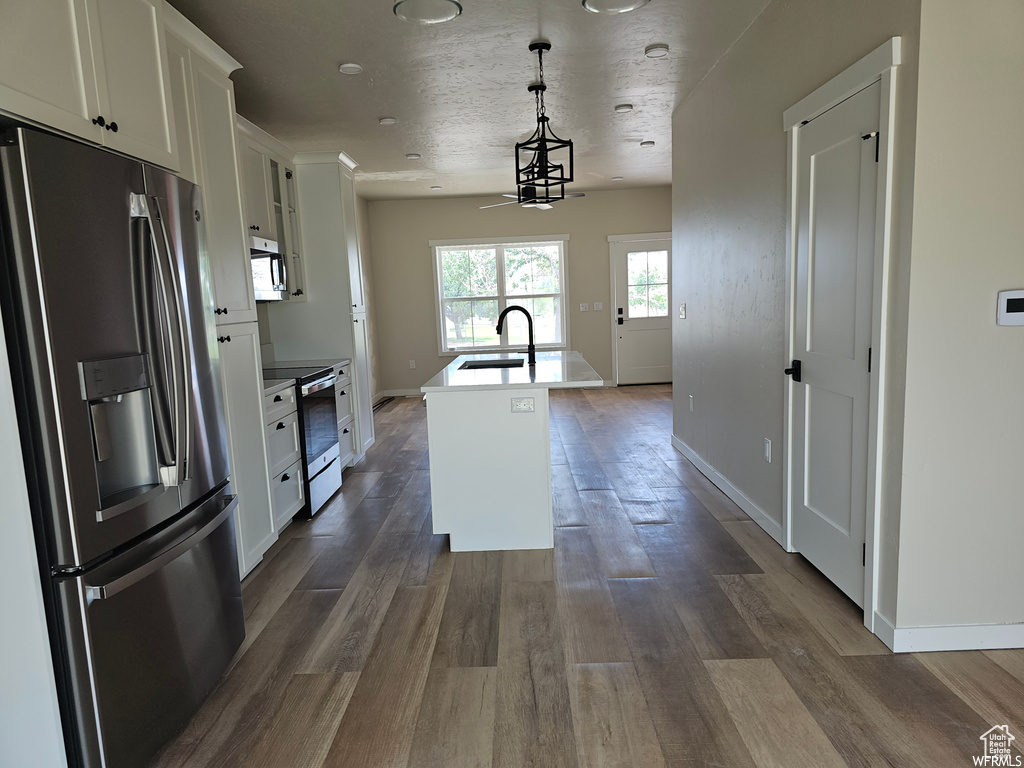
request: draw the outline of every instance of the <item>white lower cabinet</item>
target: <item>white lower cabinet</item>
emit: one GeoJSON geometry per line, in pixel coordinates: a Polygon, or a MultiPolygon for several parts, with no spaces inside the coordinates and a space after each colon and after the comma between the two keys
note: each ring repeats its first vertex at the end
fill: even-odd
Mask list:
{"type": "Polygon", "coordinates": [[[276,476],[271,479],[272,502],[275,527],[279,532],[290,523],[295,514],[299,512],[305,504],[305,485],[302,473],[302,462],[299,460],[276,476]]]}
{"type": "Polygon", "coordinates": [[[290,523],[293,517],[306,503],[302,459],[302,435],[299,428],[296,391],[294,385],[264,395],[263,402],[267,456],[267,472],[270,479],[272,514],[275,531],[279,532],[290,523]]]}
{"type": "Polygon", "coordinates": [[[260,348],[257,322],[218,328],[218,336],[232,474],[232,486],[240,501],[235,515],[236,537],[240,570],[243,576],[253,569],[277,537],[272,511],[268,472],[268,457],[265,439],[260,348]]]}

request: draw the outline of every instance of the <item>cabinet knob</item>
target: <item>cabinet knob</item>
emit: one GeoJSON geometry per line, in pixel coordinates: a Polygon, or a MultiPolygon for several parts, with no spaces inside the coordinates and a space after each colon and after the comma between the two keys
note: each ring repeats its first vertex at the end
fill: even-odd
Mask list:
{"type": "Polygon", "coordinates": [[[340,395],[347,395],[347,391],[345,390],[341,390],[340,393],[340,395]]]}
{"type": "Polygon", "coordinates": [[[222,336],[218,337],[218,341],[221,343],[227,342],[231,342],[231,336],[227,335],[229,336],[222,336]]]}
{"type": "Polygon", "coordinates": [[[275,395],[273,402],[282,402],[283,399],[281,395],[275,395]]]}
{"type": "Polygon", "coordinates": [[[92,123],[101,127],[104,127],[106,123],[104,117],[101,115],[92,119],[92,123]]]}
{"type": "Polygon", "coordinates": [[[286,473],[284,473],[281,478],[281,482],[285,482],[289,480],[290,479],[290,475],[286,473]]]}
{"type": "Polygon", "coordinates": [[[294,296],[299,296],[303,295],[303,291],[300,289],[298,289],[291,294],[294,296]]]}
{"type": "Polygon", "coordinates": [[[104,127],[108,130],[109,130],[116,133],[118,129],[117,123],[112,121],[104,127]]]}
{"type": "Polygon", "coordinates": [[[358,307],[356,306],[358,305],[354,303],[352,306],[354,308],[358,307]]]}
{"type": "Polygon", "coordinates": [[[286,425],[285,424],[284,422],[279,422],[276,427],[277,431],[278,430],[284,429],[286,425]]]}
{"type": "Polygon", "coordinates": [[[345,428],[344,430],[343,428],[343,434],[349,434],[350,431],[349,428],[345,428]]]}

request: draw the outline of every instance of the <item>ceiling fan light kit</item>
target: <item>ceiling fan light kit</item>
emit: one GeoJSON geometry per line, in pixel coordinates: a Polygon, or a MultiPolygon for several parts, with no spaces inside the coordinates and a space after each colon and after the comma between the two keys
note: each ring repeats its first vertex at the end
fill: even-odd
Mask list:
{"type": "Polygon", "coordinates": [[[456,0],[395,0],[393,7],[394,15],[404,21],[421,25],[430,25],[442,23],[453,20],[462,13],[462,5],[456,0]]]}
{"type": "Polygon", "coordinates": [[[625,13],[636,10],[647,4],[650,0],[582,0],[582,5],[584,9],[592,13],[610,15],[625,13]]]}

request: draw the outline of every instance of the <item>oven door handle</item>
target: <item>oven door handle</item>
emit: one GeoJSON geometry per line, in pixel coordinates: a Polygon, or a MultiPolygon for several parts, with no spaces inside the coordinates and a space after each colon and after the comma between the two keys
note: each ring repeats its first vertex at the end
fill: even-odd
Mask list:
{"type": "Polygon", "coordinates": [[[304,396],[315,393],[334,386],[336,382],[336,376],[332,375],[301,387],[301,395],[304,396]]]}

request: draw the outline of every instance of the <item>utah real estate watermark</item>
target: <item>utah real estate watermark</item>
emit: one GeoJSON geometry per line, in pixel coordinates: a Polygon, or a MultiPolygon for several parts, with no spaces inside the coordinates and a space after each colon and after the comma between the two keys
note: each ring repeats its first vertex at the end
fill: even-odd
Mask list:
{"type": "Polygon", "coordinates": [[[1023,765],[1021,755],[1013,755],[1011,745],[1016,737],[1011,734],[1007,724],[992,727],[979,737],[984,745],[982,756],[973,757],[974,766],[990,767],[1005,766],[1018,767],[1023,765]]]}

